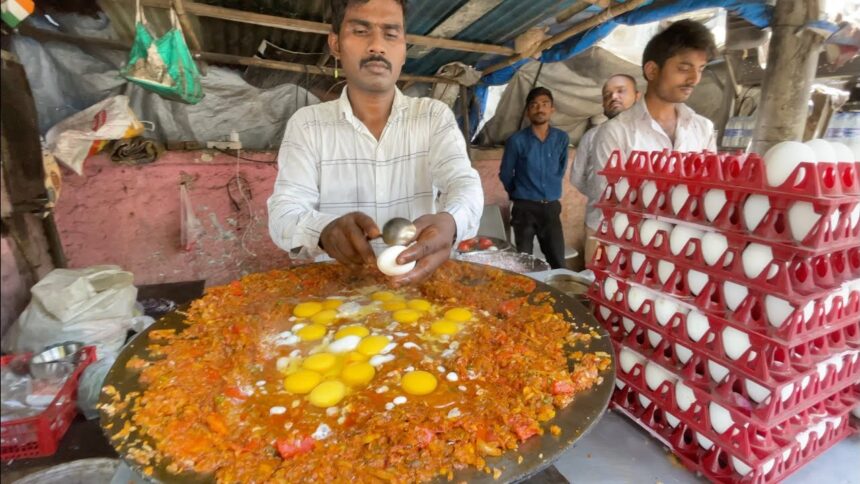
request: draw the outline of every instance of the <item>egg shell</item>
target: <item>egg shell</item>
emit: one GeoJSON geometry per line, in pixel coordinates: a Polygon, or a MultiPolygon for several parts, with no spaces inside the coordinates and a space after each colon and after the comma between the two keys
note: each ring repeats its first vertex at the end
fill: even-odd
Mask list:
{"type": "Polygon", "coordinates": [[[680,424],[680,420],[676,417],[670,413],[666,412],[665,415],[666,420],[669,425],[674,428],[678,426],[680,424]]]}
{"type": "Polygon", "coordinates": [[[640,394],[638,397],[638,399],[640,403],[644,408],[648,408],[651,404],[652,402],[649,398],[645,396],[640,394]]]}
{"type": "Polygon", "coordinates": [[[643,254],[635,251],[631,253],[631,262],[634,272],[638,272],[642,265],[645,261],[647,257],[643,254]]]}
{"type": "Polygon", "coordinates": [[[743,217],[745,226],[749,232],[754,232],[771,207],[769,199],[766,195],[750,195],[745,201],[743,205],[743,217]]]}
{"type": "Polygon", "coordinates": [[[671,196],[671,206],[674,214],[677,215],[680,213],[689,198],[689,188],[685,185],[681,184],[676,186],[672,189],[671,196]]]}
{"type": "Polygon", "coordinates": [[[652,347],[655,348],[659,345],[663,338],[660,334],[654,331],[649,329],[646,333],[649,342],[652,347]]]}
{"type": "Polygon", "coordinates": [[[795,311],[797,309],[787,301],[778,297],[769,294],[764,297],[765,307],[765,311],[769,325],[780,328],[795,311]]]}
{"type": "Polygon", "coordinates": [[[815,159],[810,161],[829,163],[834,163],[836,160],[836,153],[828,140],[820,139],[814,139],[806,142],[804,144],[812,149],[815,154],[815,159]]]}
{"type": "MultiPolygon", "coordinates": [[[[687,226],[677,225],[672,230],[670,237],[670,250],[675,255],[680,255],[691,239],[700,239],[705,233],[701,230],[695,229],[687,226]]],[[[690,255],[689,248],[688,251],[685,255],[690,255]]]]}
{"type": "Polygon", "coordinates": [[[669,278],[675,270],[675,265],[669,261],[663,260],[659,260],[657,268],[658,276],[661,282],[664,284],[668,281],[669,278]]]}
{"type": "Polygon", "coordinates": [[[675,399],[676,403],[681,410],[685,412],[689,410],[693,403],[697,401],[695,394],[692,389],[680,381],[679,381],[674,385],[675,399]]]}
{"type": "Polygon", "coordinates": [[[638,312],[646,300],[653,300],[653,296],[647,291],[637,286],[630,286],[627,292],[627,303],[629,308],[634,312],[638,312]]]}
{"type": "Polygon", "coordinates": [[[608,319],[612,313],[612,311],[608,308],[604,306],[599,306],[598,310],[603,319],[608,319]]]}
{"type": "Polygon", "coordinates": [[[635,327],[635,325],[634,321],[626,317],[622,317],[622,326],[624,327],[625,331],[625,332],[629,334],[635,327]]]}
{"type": "Polygon", "coordinates": [[[726,367],[713,361],[708,361],[708,369],[712,379],[716,383],[721,383],[725,378],[728,375],[729,371],[726,367]]]}
{"type": "Polygon", "coordinates": [[[742,254],[742,264],[745,276],[751,279],[755,279],[761,275],[769,266],[770,268],[767,275],[767,279],[774,277],[778,270],[777,266],[770,263],[773,261],[773,253],[771,247],[756,243],[750,243],[744,250],[742,254]]]}
{"type": "Polygon", "coordinates": [[[675,375],[665,369],[661,366],[653,362],[648,362],[645,367],[645,380],[647,385],[652,391],[656,391],[664,381],[668,381],[673,384],[674,384],[677,379],[675,375]]]}
{"type": "Polygon", "coordinates": [[[650,206],[655,196],[658,192],[657,186],[654,181],[648,181],[642,184],[641,190],[643,205],[646,207],[650,206]]]}
{"type": "Polygon", "coordinates": [[[612,219],[612,226],[615,237],[620,239],[624,238],[625,232],[629,225],[629,220],[626,214],[622,213],[616,213],[612,219]]]}
{"type": "Polygon", "coordinates": [[[707,232],[702,236],[701,243],[701,251],[706,264],[713,267],[718,262],[728,248],[728,241],[724,234],[714,232],[707,232]]]}
{"type": "Polygon", "coordinates": [[[724,352],[730,359],[735,360],[739,359],[751,346],[750,340],[748,334],[729,326],[726,326],[721,333],[724,352]]]}
{"type": "Polygon", "coordinates": [[[645,357],[638,353],[628,348],[624,347],[619,354],[619,362],[622,369],[625,373],[629,373],[633,368],[636,363],[644,365],[645,357]]]}
{"type": "MultiPolygon", "coordinates": [[[[798,166],[800,164],[806,162],[817,162],[815,151],[808,146],[802,143],[794,141],[785,141],[773,146],[765,153],[764,158],[767,183],[772,187],[777,187],[783,185],[798,166]]],[[[802,169],[795,183],[803,180],[806,175],[802,169]]]]}
{"type": "Polygon", "coordinates": [[[662,326],[666,326],[671,319],[677,312],[681,312],[682,314],[686,314],[690,311],[686,308],[677,304],[674,300],[665,298],[658,298],[654,304],[656,320],[662,326]]]}
{"type": "Polygon", "coordinates": [[[411,271],[416,265],[415,260],[406,264],[398,264],[396,261],[397,257],[407,248],[401,245],[395,245],[385,249],[377,258],[377,266],[382,273],[389,276],[397,276],[405,274],[411,271]]]}
{"type": "Polygon", "coordinates": [[[729,281],[725,281],[723,284],[723,292],[724,300],[728,309],[734,312],[747,297],[749,293],[748,287],[729,281]]]}
{"type": "Polygon", "coordinates": [[[716,219],[725,206],[727,199],[725,191],[720,189],[711,189],[706,192],[703,198],[704,211],[707,219],[712,222],[716,219]]]}
{"type": "Polygon", "coordinates": [[[849,222],[851,230],[854,230],[860,223],[860,203],[858,203],[851,211],[849,215],[849,222]]]}
{"type": "Polygon", "coordinates": [[[742,461],[733,456],[731,458],[732,465],[735,471],[740,475],[745,476],[751,472],[753,469],[742,461]]]}
{"type": "Polygon", "coordinates": [[[618,255],[620,250],[620,246],[613,244],[608,245],[604,246],[609,262],[613,263],[618,255]]]}
{"type": "Polygon", "coordinates": [[[853,152],[844,143],[831,141],[830,143],[835,155],[835,160],[838,162],[850,162],[855,161],[853,152]]]}
{"type": "Polygon", "coordinates": [[[686,364],[689,361],[693,354],[691,350],[682,345],[676,343],[674,347],[675,353],[678,359],[682,364],[686,364]]]}
{"type": "Polygon", "coordinates": [[[706,315],[696,310],[694,310],[686,315],[686,328],[688,336],[692,341],[697,342],[705,335],[710,328],[709,321],[706,315]]]}
{"type": "Polygon", "coordinates": [[[746,379],[745,382],[745,387],[750,398],[757,403],[761,403],[771,396],[771,391],[765,387],[751,380],[746,379]]]}
{"type": "Polygon", "coordinates": [[[706,450],[710,450],[713,446],[714,445],[712,441],[701,434],[700,433],[696,433],[696,438],[699,445],[706,450]]]}
{"type": "Polygon", "coordinates": [[[694,295],[698,296],[702,291],[706,284],[708,283],[709,279],[708,275],[699,271],[694,270],[690,269],[687,274],[687,280],[688,286],[690,290],[694,295]]]}
{"type": "MultiPolygon", "coordinates": [[[[654,240],[654,238],[658,231],[665,231],[666,235],[671,234],[673,227],[673,225],[666,222],[650,219],[646,219],[641,224],[639,230],[640,241],[645,246],[650,246],[654,240]]],[[[665,243],[665,241],[658,239],[654,245],[659,245],[665,243]]]]}
{"type": "Polygon", "coordinates": [[[709,414],[711,427],[720,435],[727,431],[734,423],[730,412],[725,408],[714,402],[709,403],[709,414]]]}
{"type": "Polygon", "coordinates": [[[794,240],[799,242],[805,239],[808,234],[821,218],[821,215],[815,212],[814,206],[811,203],[799,201],[792,204],[788,211],[788,219],[791,233],[794,240]]]}
{"type": "Polygon", "coordinates": [[[629,190],[630,186],[629,182],[626,177],[621,177],[616,183],[614,187],[617,201],[621,202],[627,194],[629,190]]]}
{"type": "Polygon", "coordinates": [[[605,297],[609,301],[613,301],[616,293],[619,289],[617,280],[610,277],[605,279],[603,283],[603,293],[605,297]]]}

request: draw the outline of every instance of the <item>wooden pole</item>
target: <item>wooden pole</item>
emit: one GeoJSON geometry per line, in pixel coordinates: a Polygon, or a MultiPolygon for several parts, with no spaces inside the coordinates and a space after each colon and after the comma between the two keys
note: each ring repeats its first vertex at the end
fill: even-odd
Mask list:
{"type": "Polygon", "coordinates": [[[788,140],[801,141],[804,131],[812,85],[818,63],[822,39],[819,35],[801,28],[807,21],[817,19],[820,11],[816,0],[778,0],[775,7],[772,25],[773,34],[769,44],[768,62],[763,81],[761,101],[757,111],[756,127],[753,136],[752,151],[763,154],[776,143],[788,140]]]}
{"type": "Polygon", "coordinates": [[[541,52],[570,38],[582,32],[595,27],[621,14],[631,11],[644,3],[647,0],[628,0],[627,2],[613,6],[585,20],[574,26],[547,39],[529,52],[517,54],[503,61],[489,67],[482,72],[483,76],[489,74],[510,66],[523,59],[528,58],[538,52],[541,52]]]}
{"type": "MultiPolygon", "coordinates": [[[[192,51],[201,52],[203,51],[202,45],[199,40],[194,29],[194,27],[187,15],[182,0],[173,0],[173,6],[178,18],[184,34],[190,46],[192,51]]],[[[206,63],[201,61],[199,63],[200,70],[202,75],[206,75],[206,63]]]]}
{"type": "MultiPolygon", "coordinates": [[[[203,52],[195,52],[193,57],[212,63],[252,66],[309,74],[333,76],[335,69],[328,67],[287,62],[217,53],[203,52]]],[[[130,50],[130,43],[116,40],[79,36],[30,27],[27,23],[20,27],[20,33],[40,41],[59,41],[79,45],[88,45],[117,50],[130,50]]],[[[425,76],[405,74],[401,74],[399,80],[419,82],[457,84],[457,81],[435,76],[425,76]]]]}
{"type": "MultiPolygon", "coordinates": [[[[295,31],[314,34],[327,35],[331,30],[330,24],[326,23],[268,15],[193,2],[185,2],[184,6],[187,13],[199,16],[295,31]]],[[[409,44],[462,51],[502,55],[512,55],[515,51],[509,47],[435,37],[416,35],[406,35],[406,40],[409,44]]],[[[142,5],[159,8],[169,8],[171,0],[142,0],[142,5]]]]}

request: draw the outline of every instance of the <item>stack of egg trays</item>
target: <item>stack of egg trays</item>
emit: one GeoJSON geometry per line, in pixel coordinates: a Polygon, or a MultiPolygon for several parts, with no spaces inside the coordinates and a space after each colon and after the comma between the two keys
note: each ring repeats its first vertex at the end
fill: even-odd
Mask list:
{"type": "Polygon", "coordinates": [[[633,152],[626,163],[616,151],[602,173],[610,181],[599,205],[605,216],[597,235],[603,245],[589,265],[598,279],[589,292],[597,319],[608,329],[618,350],[621,370],[613,405],[669,446],[686,466],[718,482],[770,482],[782,479],[855,430],[847,417],[860,401],[860,173],[860,163],[800,163],[780,187],[767,186],[763,161],[756,155],[720,155],[708,153],[633,152]],[[647,241],[640,240],[638,227],[648,218],[723,233],[728,244],[722,256],[705,261],[700,239],[692,238],[681,247],[670,248],[670,234],[660,230],[647,241]],[[787,210],[798,200],[810,204],[818,218],[801,241],[793,237],[787,210]],[[752,233],[741,223],[743,202],[750,195],[767,196],[768,209],[752,233]],[[768,248],[772,258],[754,278],[743,270],[743,249],[754,242],[768,248]],[[709,420],[711,411],[723,416],[716,429],[709,420]],[[684,196],[673,206],[672,194],[681,185],[684,196]]]}

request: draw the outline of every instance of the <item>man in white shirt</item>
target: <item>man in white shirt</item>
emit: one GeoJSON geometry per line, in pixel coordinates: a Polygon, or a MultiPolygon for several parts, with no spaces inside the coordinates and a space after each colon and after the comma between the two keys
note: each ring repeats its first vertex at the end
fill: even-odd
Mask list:
{"type": "Polygon", "coordinates": [[[453,245],[476,234],[483,206],[483,194],[478,173],[472,168],[463,137],[448,106],[432,99],[406,97],[395,86],[406,58],[405,25],[406,0],[332,0],[333,23],[328,42],[348,81],[339,100],[300,109],[289,119],[278,158],[279,170],[273,193],[268,202],[270,235],[277,245],[287,251],[298,250],[313,257],[325,253],[340,262],[355,267],[375,264],[374,250],[382,250],[380,226],[395,216],[413,220],[418,230],[417,241],[397,258],[399,264],[418,262],[412,271],[391,281],[397,285],[421,282],[449,257],[453,245]]]}
{"type": "MultiPolygon", "coordinates": [[[[643,53],[643,73],[648,86],[643,97],[630,108],[602,125],[594,139],[594,156],[600,166],[598,171],[605,165],[613,151],[619,150],[625,161],[632,151],[669,151],[688,152],[708,150],[716,152],[716,141],[713,123],[684,104],[688,99],[699,82],[706,65],[715,53],[716,49],[713,35],[706,27],[696,21],[682,20],[673,24],[650,40],[643,53]]],[[[605,178],[599,177],[601,194],[606,184],[605,178]]]]}
{"type": "MultiPolygon", "coordinates": [[[[597,125],[590,128],[582,137],[577,147],[574,161],[570,174],[570,183],[588,198],[585,219],[585,231],[586,235],[584,253],[586,263],[592,259],[597,243],[594,235],[599,225],[602,214],[595,206],[599,199],[606,184],[605,178],[598,174],[605,164],[605,160],[598,160],[593,154],[593,140],[601,125],[597,125]]],[[[626,74],[614,74],[607,79],[602,89],[602,102],[604,114],[608,119],[612,119],[622,112],[629,109],[640,97],[635,78],[626,74]]]]}

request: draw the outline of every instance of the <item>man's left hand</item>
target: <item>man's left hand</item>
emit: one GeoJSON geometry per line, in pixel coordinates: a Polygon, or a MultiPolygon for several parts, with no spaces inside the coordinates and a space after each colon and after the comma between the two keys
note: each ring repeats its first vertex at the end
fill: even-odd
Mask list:
{"type": "Polygon", "coordinates": [[[408,273],[391,279],[392,283],[397,286],[419,283],[429,278],[440,265],[449,259],[456,234],[456,224],[453,216],[446,212],[421,216],[413,222],[417,230],[417,236],[416,241],[399,255],[396,262],[400,264],[406,264],[416,260],[416,267],[408,273]]]}

